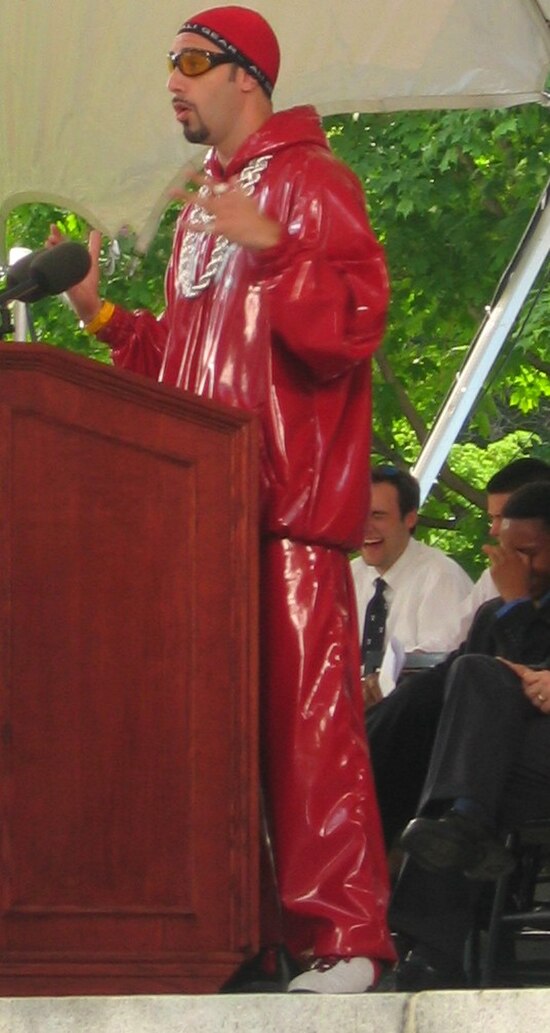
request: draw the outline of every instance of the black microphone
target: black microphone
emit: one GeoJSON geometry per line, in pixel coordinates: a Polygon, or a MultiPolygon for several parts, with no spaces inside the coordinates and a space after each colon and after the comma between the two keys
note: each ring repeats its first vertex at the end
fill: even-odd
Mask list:
{"type": "Polygon", "coordinates": [[[23,257],[8,269],[6,277],[7,287],[0,292],[0,306],[15,300],[26,302],[33,302],[46,296],[59,294],[80,282],[87,274],[91,266],[91,259],[86,247],[76,242],[67,241],[51,248],[44,248],[23,257]]]}
{"type": "Polygon", "coordinates": [[[13,300],[11,296],[11,292],[20,288],[25,287],[32,281],[34,291],[38,294],[39,289],[29,273],[31,262],[46,249],[42,249],[37,252],[30,252],[22,257],[7,269],[6,274],[6,287],[0,293],[0,299],[3,299],[5,295],[10,295],[6,298],[6,302],[13,300]]]}

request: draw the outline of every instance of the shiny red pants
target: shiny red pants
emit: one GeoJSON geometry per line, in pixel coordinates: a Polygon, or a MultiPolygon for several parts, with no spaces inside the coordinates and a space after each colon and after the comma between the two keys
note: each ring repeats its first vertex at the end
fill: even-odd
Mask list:
{"type": "Polygon", "coordinates": [[[384,847],[365,738],[360,681],[359,643],[354,594],[347,556],[338,550],[286,540],[268,539],[262,548],[262,755],[267,801],[283,915],[285,943],[296,953],[312,949],[314,956],[355,955],[394,960],[394,952],[385,919],[389,891],[384,847]]]}

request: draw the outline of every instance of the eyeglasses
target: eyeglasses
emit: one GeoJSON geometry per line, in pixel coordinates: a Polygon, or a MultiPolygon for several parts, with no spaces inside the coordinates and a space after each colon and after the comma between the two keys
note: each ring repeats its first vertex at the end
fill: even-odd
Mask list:
{"type": "Polygon", "coordinates": [[[220,64],[235,63],[235,57],[227,54],[192,48],[185,48],[176,53],[170,51],[167,57],[168,68],[170,72],[176,68],[184,75],[192,77],[201,75],[220,64]]]}

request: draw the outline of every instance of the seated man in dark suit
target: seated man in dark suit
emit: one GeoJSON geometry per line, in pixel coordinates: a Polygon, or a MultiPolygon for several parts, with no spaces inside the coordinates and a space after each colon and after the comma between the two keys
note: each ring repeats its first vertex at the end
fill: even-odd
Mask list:
{"type": "Polygon", "coordinates": [[[538,605],[533,605],[534,593],[539,591],[536,580],[531,578],[529,565],[515,543],[517,534],[533,520],[550,523],[550,481],[523,486],[511,496],[502,512],[508,514],[509,527],[504,531],[501,543],[484,547],[491,563],[491,574],[501,596],[480,606],[464,643],[440,664],[430,670],[403,677],[394,691],[367,712],[366,721],[373,770],[386,842],[389,848],[415,813],[426,777],[443,704],[447,679],[457,658],[476,654],[504,658],[528,665],[541,663],[550,653],[547,622],[538,605]],[[534,516],[521,518],[507,507],[522,499],[526,511],[534,516]]]}
{"type": "Polygon", "coordinates": [[[518,490],[505,506],[501,545],[490,548],[493,576],[502,597],[486,604],[477,613],[469,643],[477,642],[477,649],[461,650],[446,669],[443,705],[417,815],[402,835],[402,845],[409,853],[399,877],[390,906],[390,926],[409,942],[409,951],[397,967],[397,989],[412,990],[462,985],[464,980],[462,964],[466,939],[472,924],[474,906],[483,880],[495,878],[514,864],[499,837],[499,831],[550,813],[550,520],[550,484],[539,483],[518,490]]]}

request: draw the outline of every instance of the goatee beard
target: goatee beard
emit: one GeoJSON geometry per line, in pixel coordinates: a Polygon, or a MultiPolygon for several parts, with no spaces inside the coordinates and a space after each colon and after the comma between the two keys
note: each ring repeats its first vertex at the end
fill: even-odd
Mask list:
{"type": "Polygon", "coordinates": [[[194,144],[203,144],[208,142],[209,138],[209,131],[205,125],[201,123],[196,129],[192,129],[188,126],[184,124],[183,131],[184,135],[187,141],[194,144]]]}

